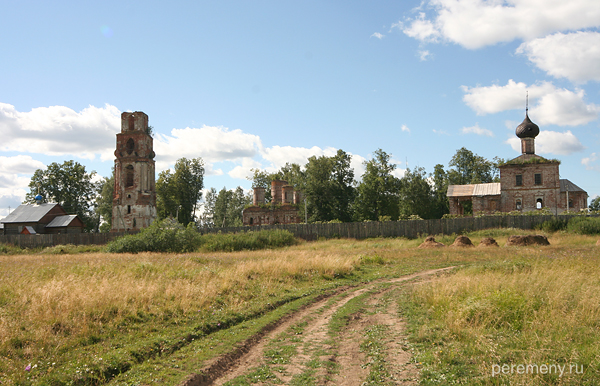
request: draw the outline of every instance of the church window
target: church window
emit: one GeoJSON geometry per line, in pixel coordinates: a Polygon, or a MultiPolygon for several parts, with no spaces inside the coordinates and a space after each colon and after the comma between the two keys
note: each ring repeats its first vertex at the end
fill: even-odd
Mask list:
{"type": "Polygon", "coordinates": [[[522,201],[519,199],[517,199],[516,202],[516,210],[521,210],[522,208],[522,201]]]}
{"type": "Polygon", "coordinates": [[[536,208],[538,209],[542,209],[543,207],[543,199],[541,198],[537,198],[536,203],[536,208]]]}
{"type": "Polygon", "coordinates": [[[535,177],[535,185],[541,185],[542,183],[542,175],[540,173],[536,173],[538,174],[535,174],[534,179],[535,177]]]}
{"type": "Polygon", "coordinates": [[[134,129],[134,124],[135,120],[133,115],[131,115],[128,120],[128,129],[129,131],[133,131],[134,129]]]}
{"type": "Polygon", "coordinates": [[[134,150],[135,146],[135,143],[133,139],[131,138],[130,137],[126,143],[126,150],[129,155],[131,155],[134,150]]]}
{"type": "Polygon", "coordinates": [[[127,214],[131,214],[131,205],[128,205],[127,208],[127,214]]]}
{"type": "Polygon", "coordinates": [[[568,204],[569,208],[573,208],[574,206],[573,200],[571,199],[570,199],[568,204]]]}
{"type": "Polygon", "coordinates": [[[516,176],[516,186],[522,186],[523,184],[523,179],[521,174],[517,175],[516,176]]]}

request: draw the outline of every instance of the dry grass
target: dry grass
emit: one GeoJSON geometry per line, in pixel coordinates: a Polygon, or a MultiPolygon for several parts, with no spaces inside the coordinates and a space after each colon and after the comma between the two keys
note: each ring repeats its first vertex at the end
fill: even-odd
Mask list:
{"type": "Polygon", "coordinates": [[[483,264],[474,265],[435,281],[414,287],[407,303],[413,322],[413,338],[422,351],[419,360],[425,364],[424,384],[434,384],[443,380],[460,383],[467,381],[471,384],[567,384],[571,382],[586,384],[600,375],[600,344],[597,339],[600,328],[600,278],[597,273],[600,262],[600,255],[591,238],[574,237],[564,234],[555,234],[550,241],[553,247],[499,248],[505,252],[503,258],[483,264]],[[492,364],[547,364],[576,364],[585,366],[586,374],[561,378],[555,374],[503,375],[492,378],[492,364]]]}

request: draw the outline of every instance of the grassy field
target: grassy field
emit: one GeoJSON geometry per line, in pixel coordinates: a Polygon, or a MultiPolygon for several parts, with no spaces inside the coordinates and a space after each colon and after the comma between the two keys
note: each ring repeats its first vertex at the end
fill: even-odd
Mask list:
{"type": "MultiPolygon", "coordinates": [[[[330,240],[296,245],[275,250],[173,254],[155,253],[123,254],[104,253],[0,255],[0,381],[1,385],[177,384],[208,360],[230,350],[232,346],[257,332],[266,324],[339,287],[448,266],[460,266],[453,273],[430,282],[409,286],[398,298],[399,312],[409,321],[410,336],[424,384],[464,383],[497,384],[595,384],[598,374],[600,309],[599,247],[594,246],[597,238],[557,233],[550,236],[551,247],[504,247],[507,236],[524,231],[492,230],[468,235],[476,245],[483,236],[495,236],[502,248],[438,249],[416,249],[423,239],[330,240]],[[516,374],[493,374],[494,366],[527,364],[582,365],[584,374],[516,374]]],[[[455,239],[447,236],[436,239],[448,245],[455,239]]]]}

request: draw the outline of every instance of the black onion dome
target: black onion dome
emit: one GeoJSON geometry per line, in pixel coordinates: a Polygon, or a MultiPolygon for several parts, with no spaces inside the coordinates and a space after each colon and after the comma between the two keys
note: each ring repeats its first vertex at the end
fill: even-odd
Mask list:
{"type": "Polygon", "coordinates": [[[539,127],[534,123],[530,119],[526,113],[526,116],[522,123],[516,128],[516,133],[517,137],[522,138],[535,138],[539,133],[539,127]]]}

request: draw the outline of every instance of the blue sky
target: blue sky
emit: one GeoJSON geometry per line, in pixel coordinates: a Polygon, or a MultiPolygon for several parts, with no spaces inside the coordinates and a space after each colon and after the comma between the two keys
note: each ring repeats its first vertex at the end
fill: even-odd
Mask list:
{"type": "Polygon", "coordinates": [[[246,177],[252,167],[274,171],[287,162],[305,163],[308,156],[333,155],[338,148],[352,154],[357,178],[363,173],[363,164],[378,147],[393,155],[399,177],[407,167],[424,166],[429,173],[438,162],[445,166],[461,146],[487,158],[513,158],[521,154],[514,130],[524,117],[525,95],[529,91],[530,117],[542,130],[535,144],[538,155],[562,160],[561,178],[568,178],[593,196],[600,195],[600,65],[600,3],[596,0],[527,0],[325,1],[168,1],[105,1],[101,2],[47,1],[0,1],[0,218],[23,200],[32,172],[48,164],[73,159],[107,177],[114,160],[115,133],[119,132],[121,111],[145,111],[156,133],[157,172],[170,167],[180,157],[202,157],[206,165],[205,187],[251,188],[246,177]]]}

